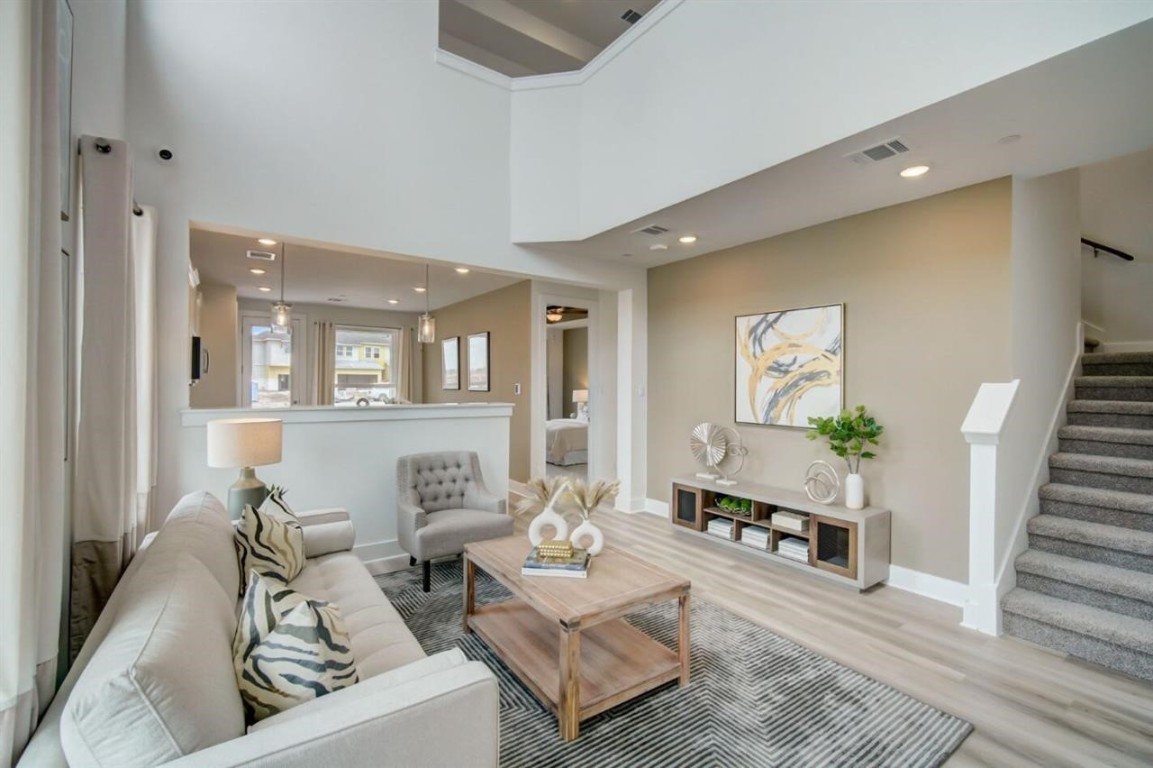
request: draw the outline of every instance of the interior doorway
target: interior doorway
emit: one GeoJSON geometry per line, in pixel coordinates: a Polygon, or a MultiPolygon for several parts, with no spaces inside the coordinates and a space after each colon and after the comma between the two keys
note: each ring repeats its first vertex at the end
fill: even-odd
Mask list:
{"type": "Polygon", "coordinates": [[[560,476],[587,481],[591,444],[589,430],[595,406],[590,397],[590,320],[588,307],[549,303],[545,310],[546,380],[545,457],[546,476],[560,476]]]}

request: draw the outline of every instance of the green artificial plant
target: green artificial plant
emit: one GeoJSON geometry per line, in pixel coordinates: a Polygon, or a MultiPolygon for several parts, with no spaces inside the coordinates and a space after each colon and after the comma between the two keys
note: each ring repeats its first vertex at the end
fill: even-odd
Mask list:
{"type": "Polygon", "coordinates": [[[855,409],[842,411],[837,417],[809,417],[808,421],[812,428],[806,433],[806,437],[811,440],[826,438],[830,448],[836,455],[846,460],[850,473],[858,474],[861,459],[873,459],[876,454],[866,448],[871,445],[879,445],[878,439],[885,429],[867,412],[865,406],[859,404],[855,409]]]}

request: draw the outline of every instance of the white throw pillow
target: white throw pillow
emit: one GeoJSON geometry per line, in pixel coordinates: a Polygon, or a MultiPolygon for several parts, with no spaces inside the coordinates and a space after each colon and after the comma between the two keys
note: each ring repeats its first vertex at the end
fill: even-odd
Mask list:
{"type": "Polygon", "coordinates": [[[251,724],[310,700],[355,684],[358,677],[348,633],[337,607],[333,604],[307,598],[277,581],[251,571],[233,646],[235,674],[244,708],[246,722],[251,724]]]}

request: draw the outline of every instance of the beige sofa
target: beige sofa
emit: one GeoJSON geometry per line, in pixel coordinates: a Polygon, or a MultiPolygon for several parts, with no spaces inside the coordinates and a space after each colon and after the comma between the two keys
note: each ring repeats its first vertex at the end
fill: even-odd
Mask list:
{"type": "Polygon", "coordinates": [[[308,564],[291,586],[301,593],[338,604],[350,634],[361,682],[266,719],[246,731],[233,671],[231,644],[236,625],[240,576],[233,545],[233,528],[220,502],[205,492],[182,498],[152,542],[136,556],[125,573],[20,762],[21,767],[237,766],[496,766],[498,758],[498,687],[494,676],[481,662],[470,662],[457,650],[427,656],[351,549],[355,532],[341,509],[302,513],[308,564]]]}

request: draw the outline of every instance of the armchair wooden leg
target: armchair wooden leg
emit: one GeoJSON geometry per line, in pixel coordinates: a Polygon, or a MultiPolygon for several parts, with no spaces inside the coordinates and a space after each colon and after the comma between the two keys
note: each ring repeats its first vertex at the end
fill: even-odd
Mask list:
{"type": "Polygon", "coordinates": [[[423,591],[427,593],[430,592],[430,579],[431,561],[426,559],[423,563],[423,591]]]}
{"type": "Polygon", "coordinates": [[[410,556],[410,567],[414,567],[417,563],[416,559],[414,557],[410,556]]]}

